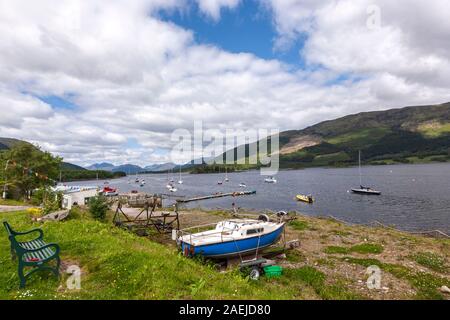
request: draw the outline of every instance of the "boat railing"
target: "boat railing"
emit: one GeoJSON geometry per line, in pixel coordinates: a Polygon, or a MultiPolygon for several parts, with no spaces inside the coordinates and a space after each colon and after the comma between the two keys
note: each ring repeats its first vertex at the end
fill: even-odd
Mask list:
{"type": "MultiPolygon", "coordinates": [[[[210,227],[216,227],[218,223],[213,223],[211,224],[207,224],[195,226],[179,230],[176,231],[176,233],[177,239],[185,236],[189,236],[189,242],[191,242],[192,244],[192,239],[205,237],[201,234],[197,234],[201,231],[199,230],[210,227]]],[[[208,236],[221,234],[220,235],[222,243],[223,241],[223,236],[226,234],[231,232],[235,230],[235,228],[231,228],[223,226],[225,227],[222,228],[214,232],[208,232],[208,236]]],[[[211,230],[202,230],[204,231],[213,231],[211,230]]]]}

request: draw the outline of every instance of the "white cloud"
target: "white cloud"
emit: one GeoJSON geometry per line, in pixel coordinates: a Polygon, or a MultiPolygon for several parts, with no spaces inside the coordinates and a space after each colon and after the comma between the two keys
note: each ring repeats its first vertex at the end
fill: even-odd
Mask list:
{"type": "Polygon", "coordinates": [[[198,4],[200,11],[204,13],[210,17],[214,20],[219,20],[220,18],[221,9],[224,8],[232,9],[237,7],[241,0],[196,0],[198,4]]]}
{"type": "MultiPolygon", "coordinates": [[[[168,160],[160,150],[171,148],[170,133],[177,128],[192,128],[194,120],[202,120],[206,128],[264,128],[299,129],[317,122],[355,112],[414,104],[436,103],[450,100],[449,83],[449,22],[443,16],[449,6],[447,1],[436,0],[426,9],[423,1],[372,1],[382,8],[382,24],[378,30],[368,30],[366,25],[368,1],[334,1],[330,2],[289,0],[265,2],[272,9],[280,49],[304,33],[309,34],[303,54],[307,62],[320,68],[296,71],[279,61],[261,59],[249,53],[230,53],[216,47],[196,44],[192,31],[158,19],[157,13],[159,9],[181,10],[187,1],[139,0],[128,3],[121,1],[61,1],[43,0],[38,3],[21,0],[14,1],[0,0],[0,136],[23,138],[40,144],[46,149],[61,155],[68,161],[84,164],[104,159],[116,163],[132,162],[141,165],[168,160]],[[35,96],[66,96],[79,107],[75,109],[53,109],[35,96]],[[349,80],[330,85],[342,74],[349,75],[349,80]],[[421,22],[414,18],[413,12],[420,12],[421,22]],[[429,33],[419,28],[430,25],[429,33]],[[130,145],[129,140],[136,141],[138,145],[130,145]],[[363,80],[353,81],[357,76],[363,80]]],[[[199,9],[214,19],[220,19],[220,8],[237,8],[239,1],[199,1],[199,9]]]]}

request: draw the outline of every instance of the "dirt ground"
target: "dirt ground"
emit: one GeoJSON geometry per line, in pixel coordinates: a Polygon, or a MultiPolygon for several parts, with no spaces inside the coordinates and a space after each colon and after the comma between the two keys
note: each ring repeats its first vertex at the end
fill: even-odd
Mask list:
{"type": "MultiPolygon", "coordinates": [[[[450,295],[441,291],[436,286],[441,284],[450,285],[449,259],[450,253],[450,239],[437,239],[413,235],[388,228],[348,225],[335,220],[297,215],[293,222],[288,223],[283,241],[299,240],[301,246],[286,253],[286,258],[276,261],[285,268],[300,268],[306,266],[311,266],[327,275],[327,282],[331,285],[338,283],[343,284],[350,290],[370,299],[416,299],[427,290],[436,290],[443,299],[450,299],[450,295]],[[381,282],[379,288],[369,289],[367,284],[368,274],[368,265],[379,265],[381,269],[381,282]],[[425,256],[421,261],[418,257],[425,256]]],[[[216,210],[206,211],[196,209],[181,211],[179,216],[181,228],[214,223],[232,217],[231,212],[216,210]]],[[[168,234],[162,235],[155,232],[149,235],[151,239],[171,246],[175,245],[168,234]]]]}

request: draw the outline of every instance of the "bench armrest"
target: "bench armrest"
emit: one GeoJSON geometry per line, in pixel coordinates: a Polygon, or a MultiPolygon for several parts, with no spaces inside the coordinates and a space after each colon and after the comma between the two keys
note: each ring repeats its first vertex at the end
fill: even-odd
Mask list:
{"type": "Polygon", "coordinates": [[[55,254],[58,255],[60,251],[60,248],[58,244],[54,243],[50,243],[35,249],[27,249],[26,252],[28,253],[40,251],[49,248],[54,247],[55,249],[55,254]]]}
{"type": "Polygon", "coordinates": [[[32,233],[37,232],[39,233],[39,237],[36,239],[42,239],[44,235],[42,230],[40,228],[36,228],[25,232],[21,232],[13,231],[13,235],[16,236],[26,235],[32,233]]]}

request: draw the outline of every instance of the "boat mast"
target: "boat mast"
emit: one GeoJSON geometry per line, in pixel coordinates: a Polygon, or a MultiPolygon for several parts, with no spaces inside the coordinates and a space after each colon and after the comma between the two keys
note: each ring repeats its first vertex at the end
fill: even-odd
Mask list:
{"type": "Polygon", "coordinates": [[[362,186],[362,178],[361,163],[361,152],[359,149],[359,174],[360,182],[360,186],[362,186]]]}

